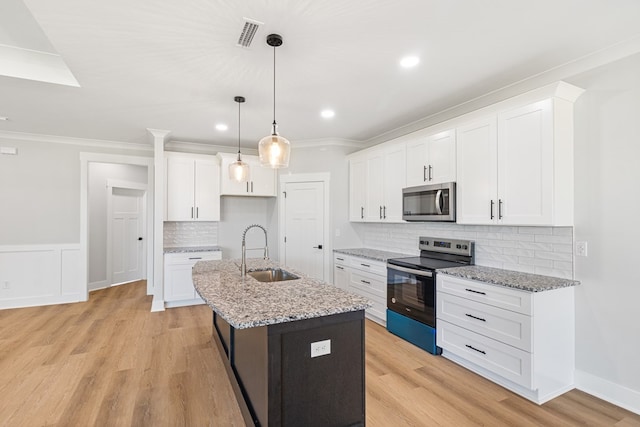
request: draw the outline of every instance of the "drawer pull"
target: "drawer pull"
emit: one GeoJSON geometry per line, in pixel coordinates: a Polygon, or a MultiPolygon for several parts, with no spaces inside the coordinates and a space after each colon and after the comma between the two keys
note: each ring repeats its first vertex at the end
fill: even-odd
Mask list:
{"type": "Polygon", "coordinates": [[[464,314],[468,317],[478,320],[485,322],[486,322],[486,319],[481,318],[470,314],[464,314]]]}
{"type": "Polygon", "coordinates": [[[369,281],[361,280],[361,282],[369,285],[371,284],[369,281]]]}
{"type": "Polygon", "coordinates": [[[477,349],[470,345],[465,345],[466,347],[482,354],[486,355],[486,352],[481,350],[477,349]]]}
{"type": "Polygon", "coordinates": [[[340,266],[336,266],[337,269],[344,270],[344,268],[340,266]]]}
{"type": "Polygon", "coordinates": [[[197,260],[202,259],[202,257],[189,257],[190,260],[197,260]]]}
{"type": "Polygon", "coordinates": [[[361,263],[361,266],[368,267],[370,268],[371,266],[367,264],[361,263]]]}
{"type": "Polygon", "coordinates": [[[466,288],[465,290],[469,292],[475,293],[477,294],[486,295],[486,293],[484,292],[478,291],[471,289],[466,288]]]}
{"type": "Polygon", "coordinates": [[[344,261],[344,258],[341,258],[337,257],[336,259],[340,261],[344,261]]]}

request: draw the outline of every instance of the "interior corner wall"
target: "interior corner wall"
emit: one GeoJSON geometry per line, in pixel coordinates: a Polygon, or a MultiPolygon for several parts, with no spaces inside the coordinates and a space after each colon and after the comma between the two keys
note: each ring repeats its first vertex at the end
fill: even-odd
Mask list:
{"type": "Polygon", "coordinates": [[[575,105],[575,240],[588,242],[588,257],[575,257],[575,277],[582,282],[576,289],[576,383],[582,389],[640,414],[640,324],[635,317],[640,299],[640,271],[637,267],[640,230],[638,223],[640,208],[640,169],[637,164],[640,156],[640,53],[632,56],[572,78],[568,81],[586,90],[575,105]]]}
{"type": "Polygon", "coordinates": [[[108,224],[107,201],[108,197],[107,180],[112,179],[147,184],[147,167],[144,166],[90,162],[88,166],[88,177],[87,181],[88,193],[88,256],[89,260],[88,271],[90,289],[92,284],[100,283],[104,286],[107,279],[106,263],[107,257],[107,234],[108,224]]]}
{"type": "MultiPolygon", "coordinates": [[[[277,247],[277,221],[274,229],[271,218],[276,202],[276,198],[236,196],[221,196],[221,218],[219,224],[217,245],[221,247],[223,259],[241,258],[241,244],[243,231],[250,225],[258,224],[266,228],[268,232],[269,255],[273,259],[277,259],[278,252],[277,247]]],[[[247,248],[264,247],[264,235],[260,229],[253,229],[247,233],[246,240],[247,248]]],[[[251,250],[246,252],[248,258],[262,257],[262,252],[251,250]]]]}

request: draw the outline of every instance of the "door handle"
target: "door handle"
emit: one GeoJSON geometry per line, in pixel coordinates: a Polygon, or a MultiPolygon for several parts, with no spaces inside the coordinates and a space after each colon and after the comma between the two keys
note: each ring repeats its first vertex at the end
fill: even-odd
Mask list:
{"type": "Polygon", "coordinates": [[[142,241],[143,239],[143,237],[138,237],[138,241],[142,241]]]}
{"type": "Polygon", "coordinates": [[[317,246],[312,247],[318,249],[322,249],[323,247],[323,245],[321,244],[317,246]]]}

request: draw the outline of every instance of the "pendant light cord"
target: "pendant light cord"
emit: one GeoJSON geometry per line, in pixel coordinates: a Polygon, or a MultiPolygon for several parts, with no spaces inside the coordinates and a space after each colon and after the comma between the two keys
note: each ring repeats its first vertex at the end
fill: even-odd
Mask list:
{"type": "Polygon", "coordinates": [[[240,160],[240,143],[241,121],[241,117],[240,110],[241,104],[242,103],[238,102],[238,160],[240,160]]]}
{"type": "Polygon", "coordinates": [[[273,135],[277,135],[276,126],[277,126],[276,119],[276,46],[274,46],[273,49],[273,135]]]}

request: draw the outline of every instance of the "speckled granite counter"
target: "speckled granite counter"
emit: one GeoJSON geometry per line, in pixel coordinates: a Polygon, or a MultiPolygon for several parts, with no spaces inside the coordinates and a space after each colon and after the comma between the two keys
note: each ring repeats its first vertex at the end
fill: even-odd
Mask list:
{"type": "Polygon", "coordinates": [[[539,275],[476,265],[472,266],[457,267],[437,270],[439,273],[469,279],[532,292],[538,292],[579,285],[579,281],[539,275]]]}
{"type": "MultiPolygon", "coordinates": [[[[260,282],[248,275],[242,279],[239,269],[240,260],[200,261],[193,267],[193,282],[197,292],[213,310],[235,328],[240,329],[248,328],[362,310],[368,308],[371,304],[368,300],[321,281],[309,278],[287,267],[282,268],[297,275],[301,279],[270,283],[260,282]]],[[[259,259],[247,259],[247,270],[279,267],[278,263],[259,259]]]]}
{"type": "Polygon", "coordinates": [[[378,261],[385,262],[391,258],[398,258],[415,256],[417,255],[399,253],[373,249],[363,248],[351,248],[349,249],[334,249],[334,253],[341,253],[346,255],[350,255],[378,261]]]}
{"type": "Polygon", "coordinates": [[[164,247],[164,253],[180,253],[201,252],[208,252],[221,251],[221,248],[218,246],[196,246],[192,247],[164,247]]]}

